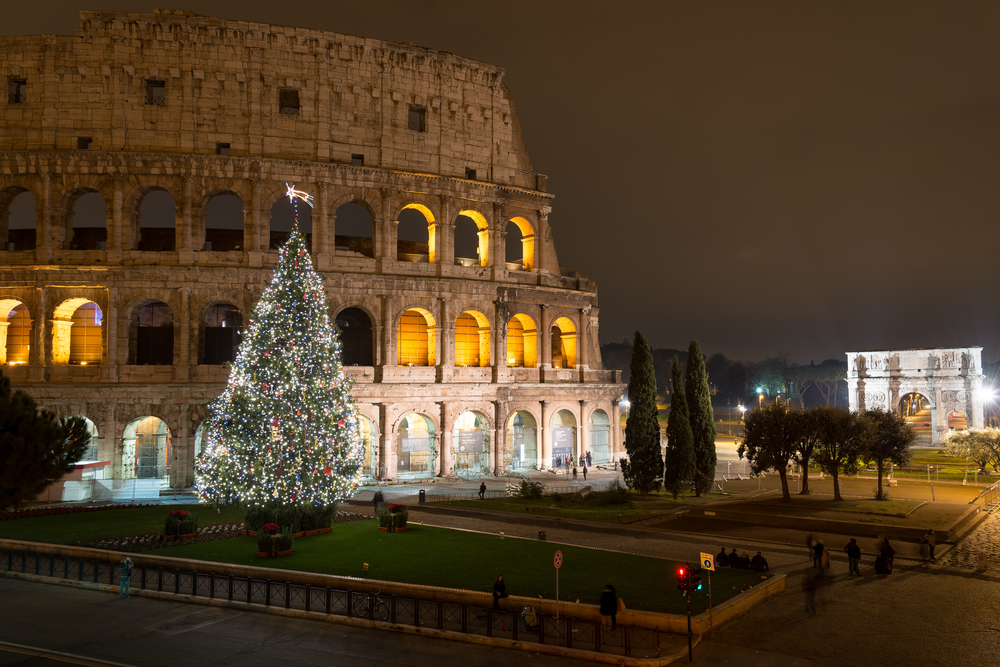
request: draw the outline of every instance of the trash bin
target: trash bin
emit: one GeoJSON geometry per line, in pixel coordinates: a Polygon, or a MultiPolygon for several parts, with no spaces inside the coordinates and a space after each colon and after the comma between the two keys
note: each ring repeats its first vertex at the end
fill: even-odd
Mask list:
{"type": "Polygon", "coordinates": [[[421,489],[420,491],[419,489],[419,503],[425,503],[426,501],[426,494],[425,490],[421,489]]]}
{"type": "Polygon", "coordinates": [[[547,541],[546,532],[547,531],[541,530],[539,531],[538,532],[538,540],[541,541],[547,541]]]}

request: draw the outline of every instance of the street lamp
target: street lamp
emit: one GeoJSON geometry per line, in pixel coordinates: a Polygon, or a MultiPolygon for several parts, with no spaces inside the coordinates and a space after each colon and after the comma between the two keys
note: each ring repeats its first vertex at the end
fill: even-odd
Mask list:
{"type": "Polygon", "coordinates": [[[629,409],[630,405],[630,401],[627,399],[625,399],[620,403],[624,406],[626,414],[626,421],[628,418],[629,409]]]}

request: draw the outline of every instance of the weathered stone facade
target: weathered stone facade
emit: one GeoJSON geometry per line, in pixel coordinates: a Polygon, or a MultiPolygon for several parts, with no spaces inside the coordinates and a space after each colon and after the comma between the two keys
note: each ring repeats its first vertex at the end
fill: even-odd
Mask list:
{"type": "Polygon", "coordinates": [[[0,37],[0,67],[9,85],[0,128],[0,265],[0,342],[12,381],[60,415],[85,415],[97,427],[98,457],[112,461],[116,479],[135,474],[123,462],[123,439],[146,416],[161,418],[170,430],[169,483],[174,489],[191,486],[196,431],[206,418],[206,405],[225,386],[227,366],[206,361],[206,316],[214,306],[225,305],[246,314],[267,284],[277,257],[271,237],[271,211],[290,181],[316,196],[310,243],[315,264],[325,279],[333,317],[350,308],[370,326],[370,362],[349,367],[363,414],[373,425],[371,473],[396,477],[403,418],[417,413],[433,426],[433,475],[455,473],[455,419],[471,410],[488,425],[488,468],[518,465],[506,449],[515,413],[538,425],[536,465],[549,465],[553,424],[574,426],[574,456],[590,450],[591,432],[607,433],[611,459],[621,452],[618,403],[622,388],[617,372],[602,370],[598,339],[597,289],[591,280],[559,265],[548,220],[552,197],[530,163],[502,68],[427,49],[331,33],[162,12],[151,14],[83,11],[76,36],[0,37]],[[152,303],[170,313],[171,363],[144,361],[136,350],[140,311],[152,303]],[[160,250],[144,248],[140,209],[146,195],[165,191],[174,197],[174,224],[160,250]],[[221,194],[240,198],[244,223],[230,249],[214,249],[206,220],[210,201],[221,194]],[[106,205],[106,227],[95,231],[74,228],[74,205],[88,193],[100,193],[106,205]],[[338,209],[351,202],[366,208],[372,219],[371,239],[337,234],[338,209]],[[455,227],[460,215],[475,222],[479,241],[478,259],[455,257],[455,227]],[[396,237],[400,216],[415,209],[427,220],[426,244],[406,245],[396,237]],[[35,199],[35,230],[8,229],[9,205],[25,191],[35,199]],[[476,355],[456,361],[456,331],[475,318],[476,355]],[[410,361],[409,339],[399,340],[404,318],[417,318],[422,355],[410,361]],[[521,259],[507,262],[507,237],[517,232],[521,259]],[[25,333],[22,362],[14,351],[14,326],[25,333]],[[92,303],[98,315],[89,325],[77,316],[92,303]]]}
{"type": "Polygon", "coordinates": [[[850,409],[856,411],[879,408],[888,411],[903,412],[901,404],[905,397],[912,394],[922,398],[919,402],[929,410],[930,424],[929,442],[917,443],[937,446],[955,422],[962,428],[982,428],[984,423],[984,404],[981,347],[922,349],[849,352],[847,382],[850,409]]]}

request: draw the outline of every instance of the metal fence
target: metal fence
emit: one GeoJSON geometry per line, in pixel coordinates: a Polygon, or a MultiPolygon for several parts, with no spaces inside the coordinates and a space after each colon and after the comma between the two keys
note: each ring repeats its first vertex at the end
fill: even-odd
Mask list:
{"type": "Polygon", "coordinates": [[[982,498],[985,511],[993,511],[1000,503],[1000,480],[985,489],[973,502],[975,502],[982,498]]]}
{"type": "MultiPolygon", "coordinates": [[[[557,618],[536,613],[537,625],[530,629],[526,628],[518,610],[495,610],[489,607],[335,588],[190,570],[168,569],[135,564],[131,580],[131,588],[210,598],[379,621],[414,627],[429,628],[531,643],[553,645],[615,655],[648,658],[659,657],[662,632],[618,624],[616,631],[602,629],[601,623],[565,617],[557,618]]],[[[61,579],[119,585],[119,566],[113,562],[15,550],[0,553],[5,570],[61,579]]]]}

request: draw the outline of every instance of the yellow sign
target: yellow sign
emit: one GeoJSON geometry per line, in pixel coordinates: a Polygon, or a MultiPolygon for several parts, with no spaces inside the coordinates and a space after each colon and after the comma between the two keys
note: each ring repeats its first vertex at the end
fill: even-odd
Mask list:
{"type": "Polygon", "coordinates": [[[713,571],[715,570],[714,565],[714,555],[705,553],[700,553],[701,567],[708,570],[713,571]]]}

